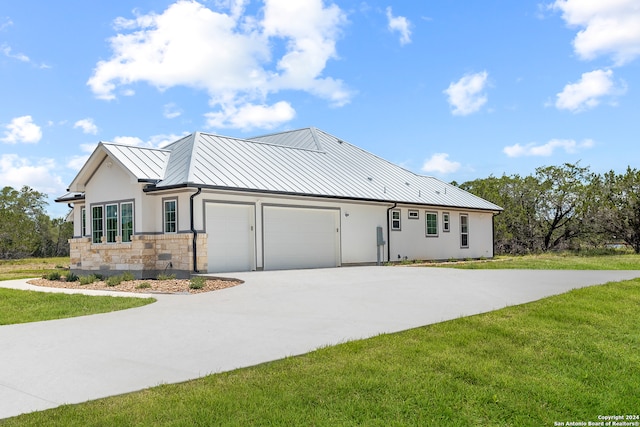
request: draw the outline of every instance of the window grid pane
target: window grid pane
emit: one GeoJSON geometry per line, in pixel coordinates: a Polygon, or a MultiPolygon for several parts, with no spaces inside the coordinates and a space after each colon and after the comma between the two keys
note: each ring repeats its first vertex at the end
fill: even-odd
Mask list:
{"type": "Polygon", "coordinates": [[[102,206],[96,206],[92,208],[92,243],[101,243],[103,234],[103,210],[102,206]]]}
{"type": "Polygon", "coordinates": [[[106,239],[107,243],[116,243],[116,237],[118,234],[118,226],[117,209],[117,205],[106,205],[106,239]]]}
{"type": "Polygon", "coordinates": [[[450,229],[450,218],[449,213],[443,213],[443,231],[448,232],[450,229]]]}
{"type": "Polygon", "coordinates": [[[86,234],[86,208],[82,208],[81,211],[81,236],[83,236],[83,238],[86,234]]]}
{"type": "Polygon", "coordinates": [[[122,203],[121,206],[121,233],[122,231],[121,240],[123,242],[131,242],[131,237],[133,233],[133,203],[122,203]]]}
{"type": "Polygon", "coordinates": [[[438,234],[437,219],[437,213],[433,213],[427,212],[426,215],[426,229],[427,227],[426,234],[429,236],[433,236],[438,234]]]}
{"type": "Polygon", "coordinates": [[[165,227],[164,228],[166,233],[175,233],[177,228],[176,227],[176,203],[175,199],[170,201],[165,201],[164,206],[165,209],[164,218],[165,227]]]}
{"type": "Polygon", "coordinates": [[[461,247],[465,248],[469,246],[469,237],[468,216],[466,215],[461,215],[460,218],[460,227],[461,247]]]}

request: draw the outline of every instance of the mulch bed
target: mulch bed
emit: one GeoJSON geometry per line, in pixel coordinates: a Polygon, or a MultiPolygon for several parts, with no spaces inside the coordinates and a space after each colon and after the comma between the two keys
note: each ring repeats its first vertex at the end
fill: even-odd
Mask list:
{"type": "Polygon", "coordinates": [[[79,289],[102,290],[124,292],[145,293],[194,294],[207,292],[229,288],[243,283],[242,281],[234,280],[206,279],[205,284],[201,289],[189,289],[190,281],[185,279],[157,280],[152,279],[144,280],[140,280],[124,281],[115,286],[108,286],[105,281],[97,281],[86,285],[82,285],[78,282],[55,281],[44,279],[34,279],[27,282],[32,285],[55,288],[79,289]],[[146,286],[147,283],[150,287],[146,286]]]}

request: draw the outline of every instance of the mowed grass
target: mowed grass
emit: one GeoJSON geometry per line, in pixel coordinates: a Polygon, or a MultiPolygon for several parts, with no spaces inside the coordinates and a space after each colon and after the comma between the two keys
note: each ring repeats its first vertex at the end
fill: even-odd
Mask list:
{"type": "Polygon", "coordinates": [[[143,391],[40,412],[0,421],[1,426],[190,426],[195,425],[256,426],[550,426],[557,422],[598,421],[598,415],[638,414],[640,387],[640,279],[580,289],[528,304],[406,331],[321,349],[311,353],[174,385],[164,385],[143,391]]]}
{"type": "Polygon", "coordinates": [[[624,253],[605,255],[577,255],[570,253],[548,253],[546,254],[519,256],[498,256],[493,259],[435,263],[424,264],[428,266],[467,269],[531,269],[538,270],[542,269],[549,270],[640,270],[640,255],[629,253],[624,253]]]}
{"type": "MultiPolygon", "coordinates": [[[[50,293],[0,288],[0,325],[23,323],[57,319],[109,312],[142,306],[157,301],[152,298],[93,296],[74,294],[50,293]]],[[[69,266],[69,258],[35,258],[16,260],[0,260],[0,281],[17,279],[36,278],[54,271],[67,272],[61,269],[69,266]]]]}
{"type": "Polygon", "coordinates": [[[63,268],[69,268],[70,259],[67,257],[56,257],[52,258],[30,258],[14,260],[0,260],[0,280],[9,280],[41,277],[46,274],[56,271],[64,272],[63,268]]]}
{"type": "Polygon", "coordinates": [[[151,298],[124,297],[106,296],[93,296],[74,294],[51,293],[0,288],[0,325],[5,325],[49,320],[80,316],[114,311],[144,306],[157,300],[151,298]]]}

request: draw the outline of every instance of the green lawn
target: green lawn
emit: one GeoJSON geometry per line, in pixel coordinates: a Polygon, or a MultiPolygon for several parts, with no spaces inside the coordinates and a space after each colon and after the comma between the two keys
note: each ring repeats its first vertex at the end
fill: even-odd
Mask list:
{"type": "Polygon", "coordinates": [[[143,306],[155,302],[153,298],[94,296],[75,294],[49,293],[33,291],[28,291],[0,288],[0,325],[32,322],[80,316],[114,311],[143,306]]]}
{"type": "Polygon", "coordinates": [[[610,255],[574,255],[569,253],[551,254],[520,256],[498,256],[493,259],[483,260],[474,260],[463,262],[454,262],[432,263],[425,265],[440,267],[468,269],[535,269],[558,270],[640,270],[640,255],[625,253],[610,255]]]}
{"type": "Polygon", "coordinates": [[[57,257],[55,258],[30,258],[14,260],[0,260],[0,281],[5,280],[23,279],[30,278],[41,277],[46,274],[56,271],[63,272],[69,267],[70,259],[67,257],[57,257]]]}
{"type": "Polygon", "coordinates": [[[255,425],[294,426],[553,426],[555,422],[596,422],[598,415],[639,414],[640,407],[640,279],[576,290],[532,303],[392,334],[321,349],[308,354],[173,385],[164,385],[143,391],[16,417],[0,422],[1,426],[187,426],[198,425],[251,426],[255,425]]]}

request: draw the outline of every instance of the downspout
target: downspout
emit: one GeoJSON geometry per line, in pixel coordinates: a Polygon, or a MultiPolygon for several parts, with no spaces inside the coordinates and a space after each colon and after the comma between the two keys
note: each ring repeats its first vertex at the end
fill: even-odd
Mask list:
{"type": "Polygon", "coordinates": [[[193,235],[192,245],[193,261],[193,273],[199,273],[197,266],[197,231],[194,224],[194,198],[201,193],[203,187],[197,187],[197,192],[196,192],[190,196],[190,225],[191,231],[193,235]]]}
{"type": "Polygon", "coordinates": [[[394,205],[388,208],[387,211],[387,222],[386,226],[387,230],[387,262],[390,262],[390,249],[391,243],[390,222],[390,211],[395,208],[397,207],[397,202],[394,202],[394,205]]]}

